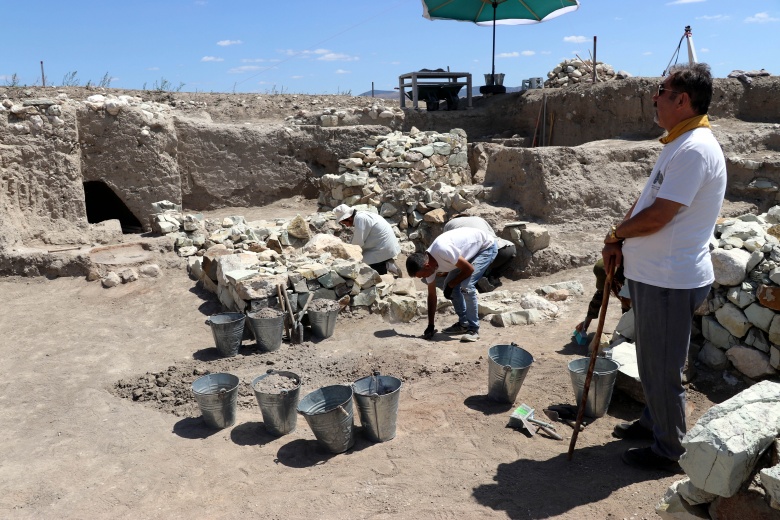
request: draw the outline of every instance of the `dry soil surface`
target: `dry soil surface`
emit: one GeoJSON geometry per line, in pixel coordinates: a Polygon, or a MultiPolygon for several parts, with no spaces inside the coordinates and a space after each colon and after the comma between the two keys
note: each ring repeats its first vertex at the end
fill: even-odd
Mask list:
{"type": "MultiPolygon", "coordinates": [[[[607,415],[594,421],[579,436],[571,462],[566,459],[572,428],[558,423],[562,442],[506,427],[512,407],[487,400],[488,347],[515,342],[535,357],[516,401],[540,410],[550,405],[575,403],[566,363],[586,353],[570,341],[574,324],[584,316],[590,294],[576,296],[561,304],[560,318],[530,326],[499,329],[484,323],[479,343],[464,343],[440,334],[431,342],[420,338],[426,323],[389,324],[376,315],[355,312],[340,315],[332,338],[313,339],[307,329],[304,344],[283,343],[277,352],[260,353],[252,339],[245,339],[237,358],[220,358],[205,319],[221,309],[214,296],[198,287],[183,269],[165,269],[160,279],[145,278],[109,290],[83,279],[1,278],[0,329],[3,362],[0,366],[0,453],[0,518],[221,518],[310,519],[655,518],[654,505],[677,476],[633,469],[620,462],[621,451],[637,443],[613,439],[609,434],[616,423],[638,417],[642,406],[616,390],[607,415]],[[301,396],[326,385],[348,383],[377,371],[402,379],[396,438],[381,444],[368,441],[357,423],[355,447],[342,454],[330,454],[316,440],[305,419],[299,415],[296,431],[278,438],[267,434],[250,383],[270,368],[291,371],[301,376],[301,396]],[[188,385],[201,373],[229,372],[241,378],[235,425],[218,431],[206,427],[188,385]],[[132,392],[148,382],[154,393],[132,392]]],[[[737,391],[701,367],[689,391],[692,419],[737,391]]],[[[578,279],[590,291],[594,283],[590,268],[584,267],[542,278],[506,282],[503,288],[525,292],[551,282],[578,279]]],[[[243,214],[258,218],[309,213],[311,209],[289,204],[261,210],[222,210],[226,214],[243,214]]],[[[619,305],[610,305],[606,330],[616,323],[619,305]]],[[[453,315],[439,315],[438,328],[452,324],[453,315]]]]}

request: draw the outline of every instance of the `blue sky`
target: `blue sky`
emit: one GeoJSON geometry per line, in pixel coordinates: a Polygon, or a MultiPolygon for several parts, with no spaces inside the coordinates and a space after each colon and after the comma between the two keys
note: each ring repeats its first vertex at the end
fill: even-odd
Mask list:
{"type": "MultiPolygon", "coordinates": [[[[391,90],[398,85],[398,75],[428,67],[473,73],[475,86],[491,68],[492,28],[463,22],[426,20],[419,0],[302,0],[292,1],[252,0],[178,0],[96,1],[28,0],[3,3],[3,54],[0,63],[0,85],[7,85],[14,73],[21,85],[40,85],[42,60],[48,85],[62,85],[70,75],[72,82],[98,84],[104,77],[111,78],[111,87],[137,89],[166,85],[183,91],[330,94],[343,93],[359,94],[372,89],[391,90]]],[[[674,54],[686,25],[692,26],[693,40],[699,60],[710,64],[716,77],[725,77],[730,71],[761,69],[780,76],[780,0],[676,0],[664,1],[616,0],[581,0],[580,10],[540,24],[496,27],[496,73],[505,73],[505,86],[518,86],[528,77],[543,77],[562,60],[579,56],[588,60],[597,36],[597,59],[636,76],[660,76],[674,54]]],[[[687,61],[685,42],[679,60],[687,61]]]]}

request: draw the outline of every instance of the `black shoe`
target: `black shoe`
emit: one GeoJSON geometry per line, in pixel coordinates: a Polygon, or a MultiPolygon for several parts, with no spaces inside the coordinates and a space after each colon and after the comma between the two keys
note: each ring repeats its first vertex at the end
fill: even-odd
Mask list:
{"type": "Polygon", "coordinates": [[[658,455],[649,447],[644,448],[633,448],[629,449],[623,453],[622,458],[623,462],[631,466],[647,470],[664,471],[676,474],[684,473],[677,461],[658,455]]]}
{"type": "Polygon", "coordinates": [[[638,440],[650,440],[654,439],[652,430],[641,425],[638,420],[633,422],[626,422],[618,424],[613,430],[612,436],[619,439],[638,440]]]}

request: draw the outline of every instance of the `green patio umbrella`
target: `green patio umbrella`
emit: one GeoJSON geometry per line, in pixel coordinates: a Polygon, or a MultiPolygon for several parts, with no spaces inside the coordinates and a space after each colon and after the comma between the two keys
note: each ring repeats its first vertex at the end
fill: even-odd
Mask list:
{"type": "Polygon", "coordinates": [[[491,78],[495,78],[495,25],[512,25],[540,23],[579,9],[579,0],[422,0],[424,17],[430,20],[447,20],[466,21],[485,26],[493,26],[493,45],[491,78]]]}

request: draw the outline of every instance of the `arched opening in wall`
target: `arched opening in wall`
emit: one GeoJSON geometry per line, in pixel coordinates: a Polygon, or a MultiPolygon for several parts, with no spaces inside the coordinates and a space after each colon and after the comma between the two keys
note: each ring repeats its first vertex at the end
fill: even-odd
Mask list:
{"type": "Polygon", "coordinates": [[[84,183],[85,203],[86,207],[87,219],[89,223],[98,223],[106,220],[119,219],[123,233],[139,233],[143,231],[141,223],[118,196],[106,184],[101,181],[89,181],[84,183]]]}

